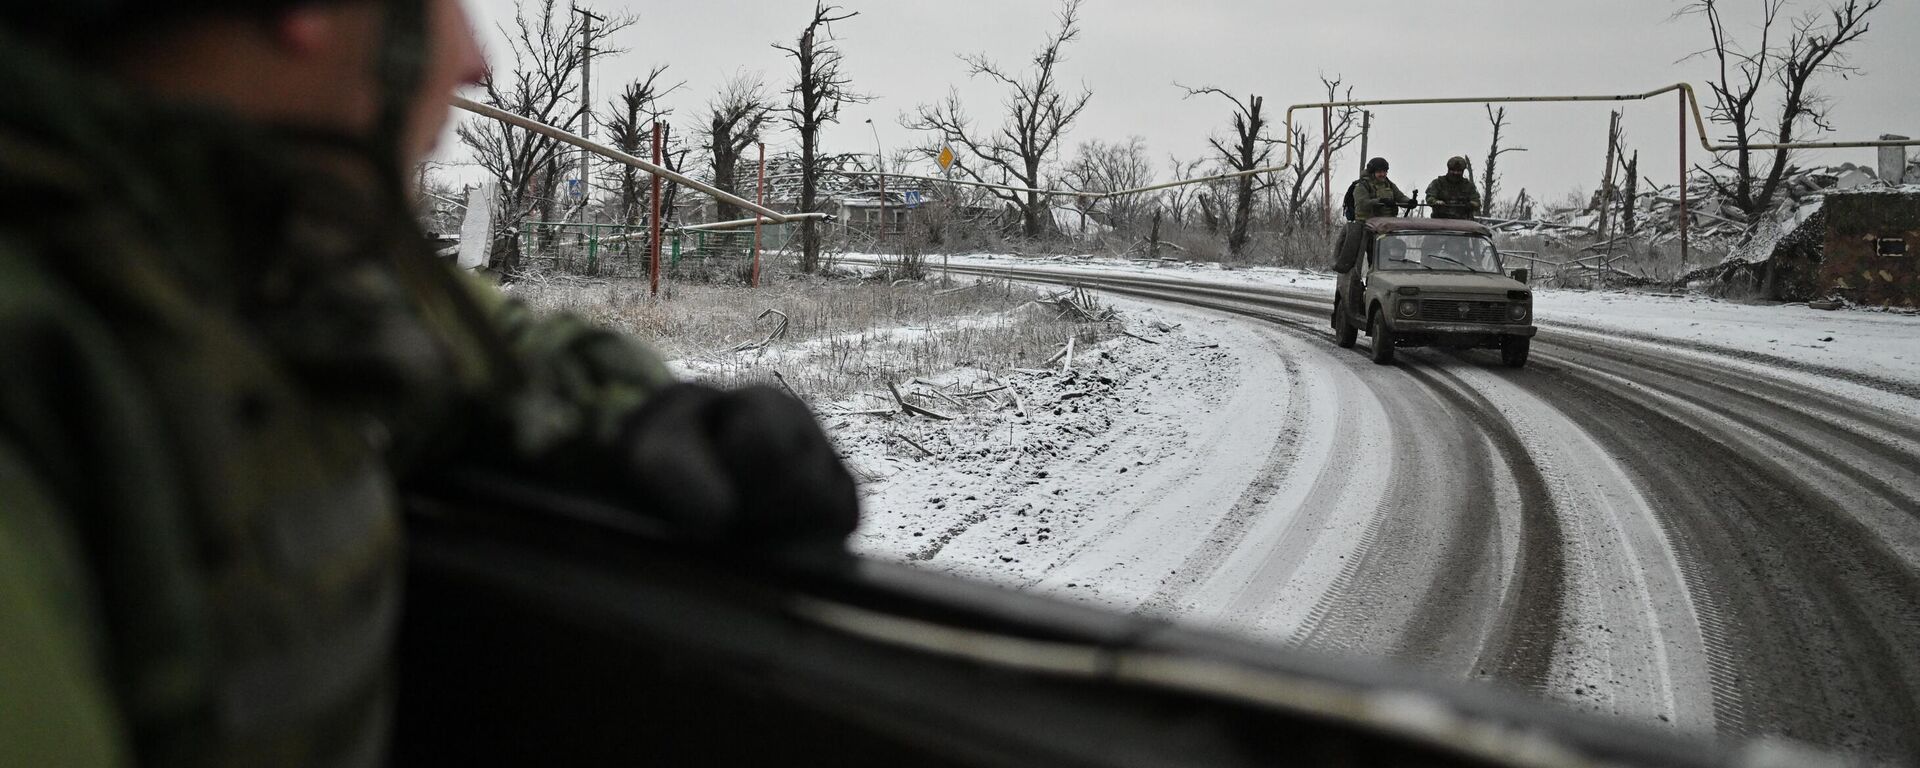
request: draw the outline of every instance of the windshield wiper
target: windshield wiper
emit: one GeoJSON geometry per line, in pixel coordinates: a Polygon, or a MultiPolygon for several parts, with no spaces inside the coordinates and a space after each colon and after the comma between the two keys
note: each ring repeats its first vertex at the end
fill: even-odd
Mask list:
{"type": "Polygon", "coordinates": [[[1427,258],[1439,259],[1459,265],[1470,272],[1479,273],[1480,271],[1459,260],[1444,255],[1434,254],[1429,254],[1427,258]]]}
{"type": "Polygon", "coordinates": [[[1413,264],[1420,266],[1427,270],[1434,271],[1435,268],[1420,262],[1415,261],[1403,258],[1391,258],[1389,261],[1413,264]]]}

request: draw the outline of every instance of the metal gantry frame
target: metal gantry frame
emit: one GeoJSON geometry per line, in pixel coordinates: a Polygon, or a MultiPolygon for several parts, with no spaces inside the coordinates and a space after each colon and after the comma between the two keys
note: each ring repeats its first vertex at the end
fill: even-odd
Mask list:
{"type": "MultiPolygon", "coordinates": [[[[1691,112],[1701,148],[1710,154],[1738,151],[1869,148],[1920,146],[1920,139],[1730,144],[1715,144],[1710,140],[1707,120],[1693,85],[1682,82],[1642,93],[1599,95],[1498,96],[1329,101],[1291,105],[1286,112],[1283,162],[1279,165],[1168,182],[1118,191],[1092,192],[1067,189],[1044,189],[887,172],[842,172],[849,177],[914,180],[1023,194],[1102,200],[1283,171],[1292,167],[1295,112],[1315,108],[1323,111],[1323,132],[1330,135],[1331,111],[1337,108],[1486,104],[1573,103],[1644,101],[1677,92],[1680,105],[1680,222],[1683,257],[1689,247],[1687,239],[1688,170],[1687,153],[1687,114],[1691,112]]],[[[756,214],[757,218],[686,228],[691,229],[719,229],[827,218],[825,213],[783,214],[687,176],[554,127],[456,95],[454,106],[535,132],[631,166],[660,179],[665,178],[756,214]]],[[[1323,194],[1331,201],[1331,164],[1322,160],[1323,194]]]]}

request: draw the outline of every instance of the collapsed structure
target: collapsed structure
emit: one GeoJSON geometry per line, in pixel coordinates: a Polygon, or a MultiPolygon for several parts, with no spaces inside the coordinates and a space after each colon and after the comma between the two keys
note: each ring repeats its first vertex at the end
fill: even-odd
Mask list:
{"type": "MultiPolygon", "coordinates": [[[[1781,186],[1779,199],[1767,215],[1752,219],[1729,201],[1711,193],[1713,186],[1697,178],[1689,186],[1708,193],[1688,202],[1689,236],[1696,250],[1726,253],[1724,261],[1687,273],[1680,281],[1693,286],[1745,282],[1762,298],[1784,301],[1835,301],[1863,306],[1920,308],[1920,274],[1905,246],[1920,235],[1920,160],[1909,162],[1898,148],[1883,153],[1879,169],[1850,163],[1817,169],[1793,169],[1781,186]]],[[[1501,235],[1539,238],[1551,244],[1590,249],[1600,246],[1603,209],[1611,221],[1616,241],[1659,247],[1679,240],[1680,204],[1677,192],[1671,185],[1617,198],[1604,208],[1598,194],[1585,208],[1551,209],[1537,219],[1485,219],[1501,235]]]]}

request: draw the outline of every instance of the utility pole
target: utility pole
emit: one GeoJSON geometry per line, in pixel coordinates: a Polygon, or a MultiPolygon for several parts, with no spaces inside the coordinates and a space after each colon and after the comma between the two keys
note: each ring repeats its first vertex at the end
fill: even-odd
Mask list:
{"type": "MultiPolygon", "coordinates": [[[[581,121],[580,137],[591,139],[593,135],[593,105],[591,91],[592,65],[594,54],[592,47],[594,25],[596,21],[604,22],[606,18],[576,6],[571,10],[582,16],[581,49],[582,60],[581,105],[580,113],[581,121]]],[[[580,154],[580,172],[581,192],[580,208],[583,223],[589,219],[588,206],[591,200],[591,152],[583,148],[580,154]]]]}
{"type": "Polygon", "coordinates": [[[1612,263],[1612,255],[1611,209],[1613,198],[1616,159],[1618,155],[1622,113],[1616,111],[1611,113],[1605,171],[1602,182],[1598,227],[1598,235],[1604,249],[1600,258],[1597,279],[1603,290],[1607,284],[1607,271],[1612,263]]]}
{"type": "Polygon", "coordinates": [[[880,225],[876,232],[876,246],[883,239],[886,233],[887,221],[887,197],[885,160],[882,147],[876,126],[870,118],[867,123],[872,130],[876,145],[876,167],[878,171],[879,187],[879,207],[880,225]]]}
{"type": "Polygon", "coordinates": [[[1371,125],[1371,111],[1362,111],[1363,122],[1361,138],[1360,165],[1362,169],[1359,178],[1365,178],[1365,166],[1370,159],[1369,154],[1370,129],[1371,125]]]}

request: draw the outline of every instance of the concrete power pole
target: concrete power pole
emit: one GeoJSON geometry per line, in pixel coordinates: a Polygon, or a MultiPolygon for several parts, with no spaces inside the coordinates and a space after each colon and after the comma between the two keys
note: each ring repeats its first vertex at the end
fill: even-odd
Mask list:
{"type": "MultiPolygon", "coordinates": [[[[582,71],[580,116],[581,120],[580,136],[590,139],[593,135],[593,105],[591,93],[592,64],[594,52],[592,46],[594,25],[596,21],[604,22],[606,18],[576,6],[572,10],[583,17],[581,39],[582,71]]],[[[581,198],[579,206],[583,223],[589,221],[589,205],[591,201],[591,164],[592,152],[581,149],[579,170],[581,189],[581,198]]]]}

